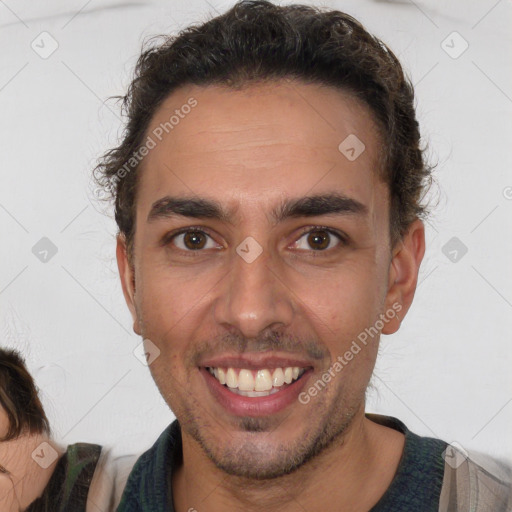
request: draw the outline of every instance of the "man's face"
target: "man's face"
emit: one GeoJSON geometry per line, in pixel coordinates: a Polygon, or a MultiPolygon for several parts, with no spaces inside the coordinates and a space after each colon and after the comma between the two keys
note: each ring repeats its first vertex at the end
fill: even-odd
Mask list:
{"type": "Polygon", "coordinates": [[[180,421],[184,434],[195,441],[216,465],[232,474],[261,478],[280,475],[301,465],[346,430],[354,418],[363,417],[364,396],[376,359],[378,334],[338,371],[333,371],[333,364],[349,350],[354,340],[392,306],[390,267],[392,256],[389,238],[389,196],[387,186],[379,179],[376,167],[379,140],[368,110],[335,89],[282,81],[278,84],[252,86],[239,92],[219,87],[186,86],[170,95],[156,113],[147,132],[157,144],[143,160],[137,198],[134,259],[135,290],[131,297],[126,279],[124,292],[135,319],[135,330],[161,351],[149,368],[162,395],[180,421]],[[200,218],[171,214],[172,204],[164,201],[154,208],[154,204],[166,196],[214,202],[230,217],[204,216],[200,218]],[[310,196],[342,197],[341,201],[304,202],[295,216],[285,215],[282,206],[310,196]],[[355,135],[366,147],[356,159],[350,149],[343,154],[337,147],[350,135],[355,135]],[[331,369],[329,382],[307,401],[302,394],[331,369]],[[177,108],[183,116],[159,141],[159,124],[168,122],[177,108]],[[198,102],[193,109],[181,109],[192,97],[198,102]],[[244,391],[221,384],[224,374],[231,386],[239,385],[244,391]],[[281,380],[296,377],[298,366],[300,378],[287,385],[281,380]]]}

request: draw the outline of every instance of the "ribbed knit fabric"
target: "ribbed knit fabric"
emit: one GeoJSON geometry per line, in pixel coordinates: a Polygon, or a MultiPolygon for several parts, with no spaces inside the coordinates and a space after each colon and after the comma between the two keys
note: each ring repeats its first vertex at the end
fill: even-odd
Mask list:
{"type": "Polygon", "coordinates": [[[124,511],[165,512],[175,512],[172,500],[171,476],[174,457],[178,457],[182,450],[181,433],[178,421],[176,420],[168,426],[149,450],[142,454],[135,464],[129,477],[120,503],[116,512],[124,511]]]}
{"type": "Polygon", "coordinates": [[[405,442],[404,451],[395,476],[390,486],[377,504],[369,512],[399,512],[406,511],[439,512],[439,501],[443,480],[445,463],[443,453],[447,446],[446,442],[438,439],[427,437],[422,437],[410,432],[404,424],[396,418],[367,414],[368,418],[375,422],[397,430],[405,434],[405,442]]]}
{"type": "MultiPolygon", "coordinates": [[[[448,443],[437,439],[419,436],[409,431],[405,425],[396,418],[372,414],[365,415],[371,420],[402,432],[405,436],[404,451],[394,479],[386,492],[378,503],[369,512],[437,512],[444,473],[444,461],[442,454],[448,443]]],[[[117,512],[175,512],[172,500],[171,477],[172,468],[181,461],[182,453],[181,433],[179,423],[175,419],[160,436],[153,446],[138,459],[130,475],[117,512]]]]}

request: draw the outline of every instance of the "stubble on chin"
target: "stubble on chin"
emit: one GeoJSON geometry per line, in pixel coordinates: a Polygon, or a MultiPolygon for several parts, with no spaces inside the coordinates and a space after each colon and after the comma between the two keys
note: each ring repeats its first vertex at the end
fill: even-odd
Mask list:
{"type": "Polygon", "coordinates": [[[314,425],[308,425],[304,433],[298,439],[276,445],[272,440],[272,435],[279,427],[272,418],[264,418],[242,417],[236,423],[236,435],[243,433],[253,436],[254,440],[244,435],[244,441],[237,444],[230,436],[229,432],[224,428],[225,438],[222,443],[208,435],[214,421],[207,418],[198,418],[191,408],[186,407],[179,416],[182,428],[198,445],[203,452],[217,468],[230,475],[244,480],[244,485],[251,481],[271,480],[291,474],[311,462],[329,448],[341,446],[344,436],[364,402],[364,391],[358,395],[356,400],[350,400],[353,406],[345,406],[343,400],[335,399],[327,410],[319,402],[317,411],[312,411],[308,417],[317,417],[320,413],[324,419],[314,425]]]}

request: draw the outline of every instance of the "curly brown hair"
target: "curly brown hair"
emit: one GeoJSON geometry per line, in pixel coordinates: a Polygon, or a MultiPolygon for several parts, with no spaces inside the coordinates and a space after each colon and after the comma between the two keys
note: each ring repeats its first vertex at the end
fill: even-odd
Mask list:
{"type": "Polygon", "coordinates": [[[334,87],[354,97],[370,108],[381,136],[379,174],[390,190],[390,238],[393,246],[399,241],[413,220],[427,216],[427,208],[422,202],[428,185],[431,181],[432,168],[427,165],[420,143],[420,134],[414,104],[414,89],[393,52],[380,40],[366,31],[356,19],[342,12],[304,5],[278,6],[264,0],[242,0],[225,13],[200,24],[190,26],[174,36],[157,36],[149,40],[162,42],[143,49],[135,68],[135,75],[126,95],[113,97],[122,100],[121,112],[128,117],[121,144],[103,155],[92,174],[101,191],[106,190],[107,199],[114,201],[116,222],[120,231],[126,237],[129,260],[132,261],[135,223],[135,208],[139,165],[132,163],[134,154],[139,154],[149,123],[164,99],[181,86],[192,84],[201,86],[220,85],[237,89],[255,82],[289,79],[334,87]],[[134,168],[127,173],[128,161],[134,168]]]}
{"type": "Polygon", "coordinates": [[[50,428],[48,420],[38,395],[38,391],[33,379],[26,367],[23,359],[19,353],[14,350],[0,348],[0,405],[6,412],[9,424],[6,435],[0,441],[6,441],[14,439],[25,433],[50,435],[50,428]]]}

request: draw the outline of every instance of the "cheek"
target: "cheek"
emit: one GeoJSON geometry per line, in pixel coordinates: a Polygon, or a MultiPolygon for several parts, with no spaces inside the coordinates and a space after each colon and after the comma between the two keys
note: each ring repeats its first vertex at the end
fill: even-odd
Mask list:
{"type": "Polygon", "coordinates": [[[351,261],[347,261],[343,265],[321,273],[316,273],[312,279],[302,277],[295,279],[292,289],[300,299],[299,303],[304,305],[313,312],[315,317],[331,328],[349,332],[354,328],[364,328],[372,321],[382,306],[385,295],[385,289],[382,285],[386,281],[382,273],[370,258],[358,255],[351,261]]]}
{"type": "Polygon", "coordinates": [[[0,472],[0,507],[2,507],[2,510],[20,510],[18,501],[16,497],[14,488],[14,484],[9,475],[0,472]]]}
{"type": "Polygon", "coordinates": [[[6,414],[4,419],[3,415],[3,411],[0,410],[0,439],[1,439],[5,438],[9,429],[9,424],[6,414]]]}
{"type": "Polygon", "coordinates": [[[138,314],[141,322],[142,336],[156,345],[160,351],[159,355],[150,366],[151,373],[161,392],[165,393],[166,397],[183,394],[183,389],[189,377],[186,370],[183,366],[183,359],[190,342],[194,337],[197,326],[201,324],[200,318],[204,304],[201,300],[204,296],[205,292],[202,281],[189,276],[185,280],[179,272],[148,265],[141,273],[139,282],[144,284],[138,288],[136,297],[138,314]]]}
{"type": "Polygon", "coordinates": [[[27,457],[26,450],[24,450],[24,442],[22,437],[17,439],[0,443],[0,461],[3,467],[13,474],[17,474],[23,466],[25,464],[27,464],[27,457]]]}
{"type": "MultiPolygon", "coordinates": [[[[140,274],[138,282],[142,285],[137,290],[136,299],[138,315],[141,322],[142,333],[144,337],[149,339],[156,343],[163,338],[172,339],[178,335],[183,338],[183,328],[187,323],[189,315],[193,315],[194,307],[201,295],[197,289],[197,282],[191,278],[188,282],[175,278],[169,271],[164,272],[150,268],[140,274]]],[[[158,347],[162,350],[168,347],[158,347]]]]}
{"type": "Polygon", "coordinates": [[[208,291],[213,289],[226,272],[209,264],[202,265],[193,263],[193,257],[190,264],[184,264],[173,267],[164,260],[163,252],[159,257],[143,261],[137,278],[141,285],[138,298],[141,313],[146,316],[150,315],[155,322],[152,326],[162,326],[167,328],[200,307],[208,291]]]}

